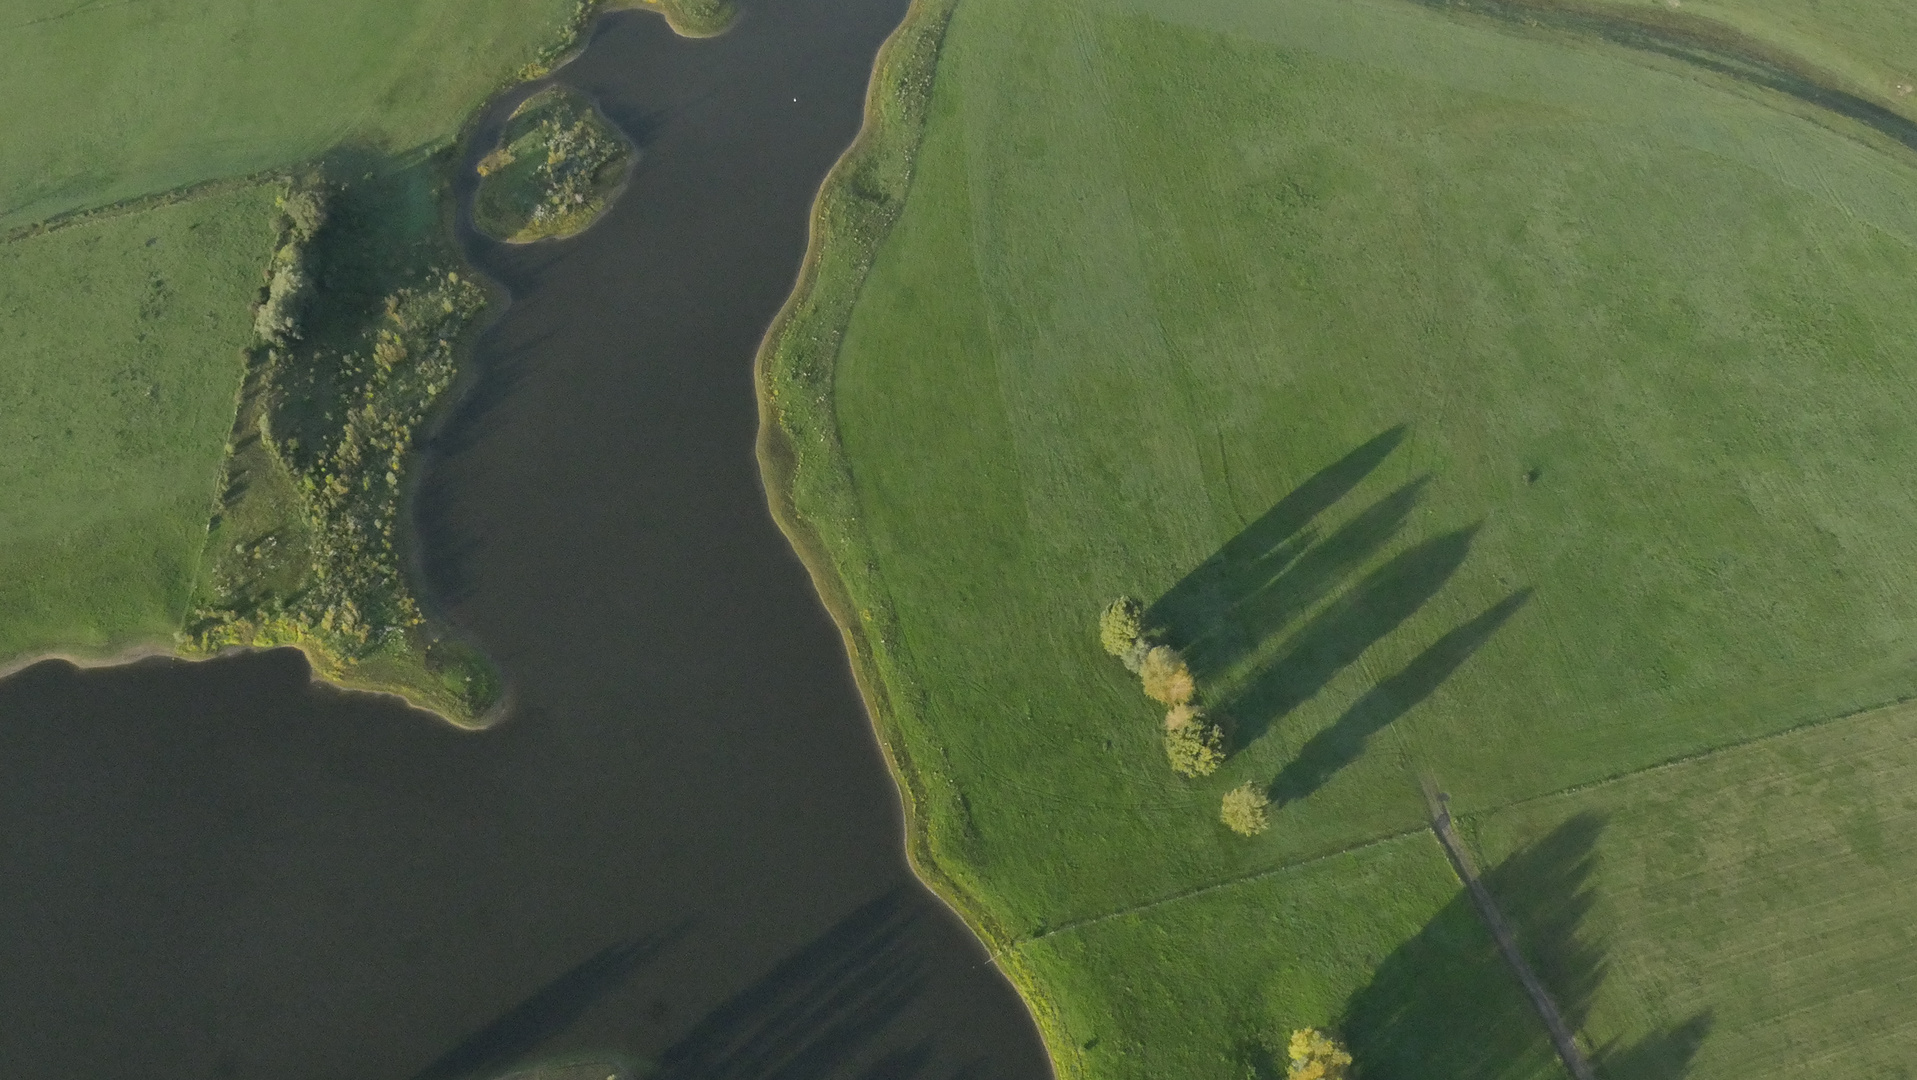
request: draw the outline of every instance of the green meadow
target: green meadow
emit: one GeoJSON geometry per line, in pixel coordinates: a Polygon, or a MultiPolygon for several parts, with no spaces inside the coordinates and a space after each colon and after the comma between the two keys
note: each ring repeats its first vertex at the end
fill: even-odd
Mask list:
{"type": "Polygon", "coordinates": [[[0,451],[0,488],[8,493],[0,524],[0,658],[53,648],[99,652],[139,643],[168,642],[186,614],[213,507],[242,372],[242,350],[252,341],[251,305],[273,245],[273,192],[247,186],[139,213],[102,218],[0,246],[0,451]]]}
{"type": "MultiPolygon", "coordinates": [[[[923,128],[871,141],[823,202],[821,257],[766,357],[767,391],[790,443],[767,453],[860,655],[861,672],[915,806],[915,856],[986,932],[1037,1006],[1066,1075],[1153,1076],[1283,1071],[1266,1056],[1296,1025],[1338,1026],[1370,1079],[1549,1075],[1558,1066],[1511,982],[1475,993],[1434,981],[1386,1025],[1363,988],[1402,972],[1401,950],[1457,949],[1492,964],[1426,825],[1419,778],[1434,777],[1473,821],[1560,792],[1917,694],[1917,378],[1917,159],[1900,140],[1895,89],[1874,90],[1875,126],[1679,56],[1564,29],[1392,0],[961,0],[943,40],[923,128]],[[1215,776],[1185,781],[1166,767],[1158,708],[1096,641],[1097,611],[1128,593],[1196,671],[1204,705],[1231,728],[1234,754],[1215,776]],[[876,176],[919,136],[910,191],[876,247],[848,207],[896,198],[876,176]],[[1249,780],[1273,798],[1272,828],[1247,841],[1217,823],[1221,794],[1249,780]],[[1531,1024],[1491,1062],[1467,1035],[1531,1024]]],[[[1566,946],[1543,966],[1605,1076],[1790,1075],[1738,1056],[1750,971],[1700,965],[1626,1021],[1607,1018],[1606,953],[1566,946]]],[[[1530,939],[1576,935],[1577,920],[1677,862],[1611,877],[1626,832],[1567,815],[1514,821],[1484,853],[1487,878],[1530,939]]],[[[1797,70],[1888,69],[1910,33],[1887,4],[1852,2],[1771,42],[1783,48],[1831,26],[1797,70]]],[[[1838,1024],[1790,1035],[1832,1076],[1878,1076],[1838,1024]]],[[[1788,798],[1771,811],[1813,821],[1893,811],[1788,798]]],[[[1732,916],[1701,901],[1658,909],[1673,936],[1732,916]]],[[[1909,919],[1912,903],[1859,877],[1838,894],[1909,919]]],[[[1746,33],[1783,6],[1754,1],[1721,8],[1746,33]]],[[[1621,913],[1609,949],[1653,949],[1621,913]]],[[[1737,833],[1750,815],[1697,826],[1737,833]]],[[[1850,993],[1841,978],[1803,993],[1850,993]]]]}
{"type": "Polygon", "coordinates": [[[15,0],[0,17],[0,78],[9,102],[0,113],[0,139],[9,149],[0,163],[0,231],[62,213],[174,189],[194,182],[282,168],[346,144],[401,152],[446,141],[479,100],[539,54],[574,10],[575,0],[355,0],[255,3],[250,0],[208,0],[117,3],[106,0],[15,0]]]}
{"type": "MultiPolygon", "coordinates": [[[[1703,1080],[1761,1076],[1908,1077],[1917,1049],[1911,1002],[1917,967],[1917,938],[1908,883],[1917,871],[1915,708],[1901,706],[1846,718],[1581,790],[1503,808],[1467,822],[1483,857],[1496,860],[1544,835],[1575,835],[1568,887],[1553,890],[1557,920],[1530,928],[1524,943],[1591,1045],[1660,1046],[1638,1058],[1636,1075],[1670,1075],[1675,1059],[1696,1050],[1688,1076],[1703,1080]],[[1675,1018],[1683,1038],[1660,1045],[1651,1036],[1675,1018]]],[[[1518,904],[1527,898],[1507,883],[1518,904]]]]}

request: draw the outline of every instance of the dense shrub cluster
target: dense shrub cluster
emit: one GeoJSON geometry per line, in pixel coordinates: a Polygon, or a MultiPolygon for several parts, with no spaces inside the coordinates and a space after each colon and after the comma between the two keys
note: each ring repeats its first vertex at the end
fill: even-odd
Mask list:
{"type": "Polygon", "coordinates": [[[299,337],[299,318],[311,292],[311,282],[305,264],[307,247],[324,223],[326,210],[324,191],[315,186],[293,190],[278,201],[282,212],[282,241],[275,251],[268,269],[266,294],[255,313],[255,334],[267,345],[281,346],[299,337]]]}
{"type": "Polygon", "coordinates": [[[415,438],[433,404],[453,381],[455,339],[485,303],[482,289],[455,273],[435,270],[419,286],[399,290],[386,301],[386,319],[366,350],[341,360],[344,414],[329,445],[303,448],[288,443],[275,447],[296,477],[311,529],[312,581],[296,602],[295,611],[345,656],[363,653],[388,635],[420,623],[421,615],[405,583],[396,541],[408,458],[415,438]]]}
{"type": "Polygon", "coordinates": [[[1206,720],[1202,712],[1186,704],[1172,708],[1166,717],[1164,739],[1167,756],[1174,771],[1189,777],[1208,776],[1222,764],[1226,756],[1224,733],[1221,727],[1206,720]]]}
{"type": "Polygon", "coordinates": [[[1142,691],[1153,700],[1170,707],[1165,722],[1165,749],[1172,768],[1183,775],[1199,778],[1215,771],[1226,758],[1225,732],[1193,704],[1198,692],[1195,679],[1179,651],[1156,641],[1153,632],[1143,627],[1144,607],[1136,598],[1118,597],[1102,611],[1099,622],[1100,646],[1140,677],[1142,691]]]}
{"type": "Polygon", "coordinates": [[[575,233],[589,225],[606,207],[633,149],[586,99],[565,88],[553,88],[528,99],[508,122],[499,145],[483,157],[476,168],[483,180],[475,202],[475,222],[496,238],[520,242],[575,233]]]}

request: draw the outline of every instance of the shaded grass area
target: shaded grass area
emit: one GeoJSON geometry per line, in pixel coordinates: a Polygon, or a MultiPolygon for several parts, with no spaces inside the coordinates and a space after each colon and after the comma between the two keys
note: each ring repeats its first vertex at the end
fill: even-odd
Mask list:
{"type": "MultiPolygon", "coordinates": [[[[1505,966],[1433,837],[1420,832],[1148,910],[1065,931],[1021,947],[1042,977],[1077,988],[1064,1008],[1067,1054],[1085,1076],[1242,1076],[1271,1080],[1285,1076],[1284,1039],[1299,1026],[1337,1028],[1348,1042],[1362,1076],[1384,1080],[1556,1080],[1566,1075],[1520,987],[1505,966]]],[[[1577,846],[1556,845],[1528,852],[1497,869],[1505,880],[1548,890],[1576,871],[1577,846]]]]}
{"type": "Polygon", "coordinates": [[[78,3],[71,0],[19,0],[0,14],[0,71],[9,106],[0,113],[0,134],[10,151],[0,163],[0,230],[81,207],[98,206],[207,179],[279,168],[351,141],[399,151],[447,140],[474,103],[539,54],[576,6],[575,0],[436,0],[405,4],[304,0],[262,5],[245,0],[207,0],[197,3],[78,3]]]}
{"type": "Polygon", "coordinates": [[[485,301],[484,291],[458,273],[459,258],[444,229],[446,155],[406,163],[350,158],[330,162],[326,219],[301,258],[313,290],[301,309],[299,335],[276,346],[256,345],[232,439],[220,511],[208,540],[197,607],[186,629],[193,648],[208,652],[230,645],[299,644],[323,675],[347,685],[398,692],[457,721],[472,722],[499,696],[498,678],[485,659],[426,620],[407,580],[408,527],[404,511],[413,447],[436,400],[452,383],[455,363],[485,301]]]}
{"type": "Polygon", "coordinates": [[[1580,1005],[1586,1044],[1614,1050],[1598,1064],[1607,1078],[1686,1076],[1699,1080],[1764,1075],[1906,1076],[1917,1044],[1910,1004],[1916,946],[1908,881],[1917,866],[1911,823],[1916,812],[1917,743],[1909,737],[1915,710],[1900,706],[1824,724],[1567,795],[1554,796],[1486,814],[1470,823],[1476,846],[1490,858],[1578,828],[1592,834],[1580,891],[1528,890],[1492,881],[1494,892],[1551,916],[1574,904],[1589,947],[1605,950],[1605,978],[1594,987],[1564,947],[1523,934],[1543,978],[1580,1005]],[[1686,1016],[1675,1032],[1659,1030],[1686,1016]]]}
{"type": "MultiPolygon", "coordinates": [[[[1103,955],[1054,944],[1110,925],[1083,921],[1418,826],[1414,772],[1435,768],[1464,810],[1487,808],[1910,694],[1917,623],[1910,503],[1899,478],[1917,456],[1907,358],[1917,334],[1917,176],[1905,151],[1869,128],[1678,59],[1389,2],[1155,5],[1085,2],[1034,5],[968,0],[947,32],[908,200],[882,248],[834,220],[860,189],[856,153],[824,194],[814,236],[828,246],[767,346],[768,474],[804,518],[789,525],[835,603],[918,811],[918,860],[1000,944],[1043,939],[1009,955],[1063,1056],[1127,971],[1151,968],[1167,996],[1203,1001],[1217,964],[1114,937],[1103,955]],[[1237,754],[1217,775],[1188,784],[1165,769],[1156,713],[1094,640],[1096,611],[1120,592],[1152,599],[1151,621],[1191,656],[1207,705],[1232,726],[1237,754]],[[1271,831],[1245,843],[1215,823],[1220,794],[1250,779],[1278,800],[1271,831]]],[[[1260,1019],[1223,1007],[1113,1008],[1126,1041],[1215,1056],[1271,1033],[1260,1019]]],[[[1605,1069],[1680,1075],[1711,1029],[1709,1012],[1676,1010],[1593,1050],[1605,1069]]],[[[1152,908],[1138,924],[1181,941],[1183,903],[1152,908]]],[[[1552,924],[1562,913],[1512,900],[1519,924],[1552,924]]],[[[1584,861],[1553,885],[1589,904],[1584,861]]],[[[1572,1002],[1598,1001],[1601,971],[1572,986],[1572,1002]]],[[[1270,963],[1247,931],[1243,965],[1270,963]]]]}
{"type": "Polygon", "coordinates": [[[99,653],[137,644],[168,645],[186,613],[216,496],[220,465],[252,329],[250,309],[274,241],[274,190],[265,185],[240,187],[179,203],[0,244],[0,481],[7,507],[0,517],[0,662],[53,648],[99,653]]]}

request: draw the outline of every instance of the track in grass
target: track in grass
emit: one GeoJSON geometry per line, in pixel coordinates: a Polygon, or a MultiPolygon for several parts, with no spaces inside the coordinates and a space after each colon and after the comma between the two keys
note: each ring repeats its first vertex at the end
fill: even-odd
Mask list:
{"type": "MultiPolygon", "coordinates": [[[[1917,742],[1910,736],[1917,709],[1901,706],[1855,716],[1591,788],[1486,814],[1467,823],[1479,849],[1493,860],[1554,830],[1579,827],[1591,836],[1591,863],[1578,948],[1602,953],[1607,976],[1597,987],[1580,987],[1562,975],[1562,943],[1526,941],[1547,982],[1580,994],[1584,1036],[1596,1046],[1633,1041],[1673,1017],[1688,1017],[1689,1037],[1638,1058],[1637,1069],[1674,1077],[1688,1056],[1691,1079],[1803,1075],[1896,1076],[1917,1054],[1917,1018],[1910,1009],[1917,959],[1908,880],[1916,872],[1917,742]]],[[[1503,886],[1533,908],[1565,902],[1503,886]]]]}

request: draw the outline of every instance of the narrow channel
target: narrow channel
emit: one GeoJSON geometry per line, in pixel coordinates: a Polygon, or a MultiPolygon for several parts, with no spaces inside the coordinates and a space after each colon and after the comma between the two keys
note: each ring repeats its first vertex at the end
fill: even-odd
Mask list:
{"type": "Polygon", "coordinates": [[[546,1063],[541,1080],[660,1076],[686,1080],[1049,1078],[1032,1020],[976,940],[908,871],[898,804],[833,627],[768,512],[754,456],[753,352],[796,276],[816,186],[855,133],[874,51],[903,14],[904,0],[751,0],[734,30],[711,41],[681,40],[649,13],[610,15],[559,79],[590,94],[643,150],[629,187],[607,217],[575,240],[511,248],[463,235],[471,259],[513,296],[476,351],[471,387],[433,439],[417,513],[426,591],[505,669],[514,706],[494,730],[468,735],[392,702],[311,684],[302,658],[285,650],[188,665],[163,659],[88,671],[49,661],[0,683],[0,1056],[10,1077],[480,1080],[546,1063]]]}

